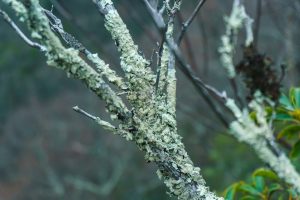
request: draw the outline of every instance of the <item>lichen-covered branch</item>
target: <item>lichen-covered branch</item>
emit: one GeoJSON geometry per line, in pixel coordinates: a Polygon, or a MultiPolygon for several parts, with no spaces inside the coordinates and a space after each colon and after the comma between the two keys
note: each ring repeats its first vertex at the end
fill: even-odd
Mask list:
{"type": "Polygon", "coordinates": [[[40,50],[41,51],[45,51],[45,47],[44,47],[41,45],[35,42],[30,40],[21,30],[13,21],[8,15],[7,13],[0,9],[0,16],[2,16],[5,21],[10,25],[21,38],[22,39],[30,46],[34,48],[36,48],[40,50]]]}
{"type": "Polygon", "coordinates": [[[158,72],[158,76],[159,76],[157,80],[158,82],[157,95],[161,97],[163,101],[166,101],[171,113],[175,114],[176,106],[176,77],[175,72],[176,74],[175,65],[175,58],[173,54],[166,41],[167,40],[174,40],[174,38],[173,34],[174,28],[173,20],[174,19],[170,18],[165,35],[166,40],[164,42],[163,46],[161,59],[160,66],[158,66],[159,71],[158,72]]]}
{"type": "MultiPolygon", "coordinates": [[[[176,83],[174,61],[170,53],[166,51],[168,61],[165,84],[165,91],[166,101],[157,101],[157,96],[155,90],[155,76],[148,66],[148,61],[139,54],[138,48],[134,43],[130,35],[128,30],[110,0],[94,0],[100,11],[105,16],[105,26],[110,33],[115,41],[121,56],[121,66],[125,73],[126,85],[125,96],[128,100],[132,109],[129,111],[117,94],[112,90],[102,77],[106,77],[110,81],[109,74],[103,74],[101,70],[109,68],[104,62],[100,62],[97,57],[94,63],[99,69],[101,66],[100,74],[78,56],[79,50],[85,49],[75,38],[63,31],[63,27],[56,23],[54,17],[48,13],[39,5],[38,0],[27,0],[26,5],[16,0],[1,0],[10,6],[17,14],[21,20],[27,22],[32,37],[38,40],[46,49],[47,63],[65,71],[70,75],[81,80],[102,99],[106,102],[107,109],[113,118],[117,118],[120,122],[117,127],[97,117],[91,115],[77,107],[73,108],[78,112],[87,116],[109,131],[120,135],[135,142],[138,147],[145,153],[145,158],[147,162],[154,162],[158,168],[157,174],[164,182],[168,188],[170,194],[175,195],[178,199],[205,200],[224,199],[216,197],[205,185],[205,182],[200,173],[200,168],[194,166],[186,151],[180,137],[177,133],[177,125],[175,116],[176,88],[176,83]],[[66,49],[61,43],[53,31],[53,30],[59,33],[68,45],[73,48],[66,49]]],[[[174,8],[166,4],[166,10],[173,12],[179,8],[181,1],[175,1],[174,8]]],[[[89,53],[85,54],[89,57],[89,53]]]]}
{"type": "Polygon", "coordinates": [[[220,49],[219,47],[219,51],[221,55],[221,62],[223,66],[226,70],[229,78],[231,79],[235,77],[236,75],[235,69],[234,67],[233,58],[237,36],[237,35],[239,31],[243,25],[245,26],[247,39],[246,40],[246,46],[250,45],[253,41],[253,35],[251,26],[253,21],[247,14],[244,5],[239,1],[241,0],[234,0],[232,10],[230,15],[231,16],[225,17],[226,26],[226,30],[225,34],[221,37],[221,41],[222,43],[220,49]]]}
{"type": "MultiPolygon", "coordinates": [[[[223,105],[228,107],[235,116],[236,120],[230,124],[230,126],[232,133],[238,140],[243,141],[250,145],[257,153],[259,157],[271,167],[275,171],[276,171],[283,180],[292,185],[299,193],[299,175],[287,157],[279,150],[274,141],[272,130],[270,126],[267,122],[265,116],[263,117],[258,117],[258,125],[249,117],[249,113],[241,111],[239,107],[235,104],[233,100],[227,97],[226,93],[221,93],[209,86],[203,83],[202,80],[195,76],[190,67],[184,60],[178,47],[175,43],[167,39],[167,43],[177,59],[183,72],[189,77],[196,87],[202,89],[199,91],[205,91],[207,95],[211,95],[217,97],[223,105]]],[[[245,23],[247,35],[246,45],[250,45],[252,39],[251,20],[245,13],[244,7],[240,7],[239,1],[235,1],[234,8],[238,8],[243,10],[233,11],[235,13],[232,18],[231,25],[237,26],[241,26],[245,23]],[[240,21],[240,17],[247,17],[248,23],[240,21]],[[235,20],[239,20],[237,24],[233,23],[235,20]]],[[[160,14],[153,9],[148,9],[152,16],[158,28],[163,24],[159,24],[160,14]]],[[[250,107],[257,111],[262,116],[263,116],[263,108],[258,109],[261,104],[253,103],[250,107]]],[[[225,55],[232,61],[234,55],[230,53],[225,55]]],[[[233,68],[233,62],[231,62],[233,68]]]]}
{"type": "Polygon", "coordinates": [[[73,76],[78,79],[82,80],[88,87],[102,99],[106,102],[107,108],[111,113],[113,118],[127,118],[130,114],[128,110],[122,101],[110,87],[104,81],[99,73],[98,73],[90,66],[83,60],[78,56],[79,51],[72,48],[67,49],[63,47],[63,46],[55,34],[51,30],[49,26],[47,17],[43,14],[43,8],[39,4],[37,0],[28,1],[26,6],[22,3],[18,1],[14,0],[2,0],[6,3],[16,12],[19,17],[21,21],[25,21],[30,29],[32,38],[39,40],[41,44],[46,48],[45,53],[47,58],[47,62],[50,66],[54,66],[63,70],[69,75],[73,76]]]}
{"type": "Polygon", "coordinates": [[[127,87],[122,78],[116,75],[116,72],[110,68],[108,64],[106,64],[103,60],[99,58],[98,54],[94,54],[92,53],[87,49],[73,36],[65,31],[62,24],[60,19],[56,17],[53,13],[45,9],[44,10],[44,11],[48,18],[49,18],[50,26],[54,31],[58,33],[65,42],[71,47],[81,52],[86,55],[87,59],[91,61],[96,67],[97,71],[111,83],[115,84],[117,86],[121,89],[125,90],[127,87]]]}
{"type": "Polygon", "coordinates": [[[282,152],[278,151],[276,146],[272,149],[275,145],[275,141],[271,125],[267,122],[265,108],[263,105],[264,98],[258,94],[257,94],[255,99],[248,106],[253,109],[256,114],[256,123],[252,120],[248,111],[248,110],[241,111],[236,105],[232,99],[227,99],[226,104],[230,110],[235,114],[236,120],[231,123],[230,127],[232,135],[236,137],[239,141],[244,142],[248,144],[256,151],[257,155],[275,171],[278,175],[281,178],[287,183],[292,185],[300,195],[300,175],[295,169],[291,162],[286,155],[282,152]]]}
{"type": "Polygon", "coordinates": [[[113,133],[121,136],[125,138],[127,139],[125,140],[132,140],[132,134],[128,131],[126,131],[116,127],[110,123],[101,119],[100,117],[97,117],[91,114],[90,114],[77,106],[75,106],[74,105],[73,110],[89,118],[94,121],[104,129],[113,133]]]}
{"type": "Polygon", "coordinates": [[[137,45],[134,42],[130,34],[128,29],[115,8],[111,0],[92,0],[97,6],[100,13],[104,16],[105,20],[105,27],[110,33],[116,44],[118,50],[121,54],[121,66],[127,76],[133,74],[138,77],[144,81],[147,81],[149,85],[154,82],[154,76],[148,66],[149,62],[139,53],[137,45]]]}
{"type": "MultiPolygon", "coordinates": [[[[265,110],[265,101],[269,104],[274,104],[271,100],[261,95],[261,91],[256,91],[253,101],[248,105],[256,114],[256,120],[254,121],[250,116],[248,109],[241,110],[232,99],[225,97],[225,105],[229,108],[236,118],[230,125],[230,133],[240,141],[244,142],[254,149],[263,162],[267,163],[278,175],[281,178],[287,183],[292,185],[300,195],[300,176],[286,155],[276,145],[272,128],[272,123],[268,122],[265,110]]],[[[223,66],[227,69],[228,77],[233,81],[236,74],[233,62],[235,40],[239,30],[244,24],[246,31],[246,37],[245,46],[250,46],[253,41],[252,23],[253,21],[247,14],[243,5],[239,0],[234,0],[231,15],[225,19],[226,23],[226,32],[222,39],[222,46],[220,47],[221,59],[223,66]]]]}

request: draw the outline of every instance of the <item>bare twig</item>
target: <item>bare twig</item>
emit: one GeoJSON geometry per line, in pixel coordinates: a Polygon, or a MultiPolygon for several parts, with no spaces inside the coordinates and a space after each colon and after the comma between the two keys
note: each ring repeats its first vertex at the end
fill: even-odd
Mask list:
{"type": "MultiPolygon", "coordinates": [[[[184,46],[187,53],[188,58],[189,62],[190,60],[191,66],[195,67],[193,69],[196,73],[197,71],[197,63],[193,52],[192,45],[192,44],[188,35],[185,35],[187,36],[183,38],[184,46]]],[[[182,25],[183,21],[183,17],[181,13],[179,12],[177,16],[178,16],[179,21],[182,25]]],[[[180,46],[180,44],[178,43],[176,44],[180,46]]]]}
{"type": "Polygon", "coordinates": [[[74,106],[73,109],[74,111],[83,115],[93,120],[97,120],[97,117],[91,114],[90,114],[77,106],[74,106]]]}
{"type": "Polygon", "coordinates": [[[182,23],[181,31],[178,37],[177,42],[178,46],[180,44],[185,33],[190,25],[193,21],[200,10],[206,1],[207,0],[199,0],[199,2],[198,2],[196,7],[189,18],[188,18],[186,22],[182,23]]]}
{"type": "Polygon", "coordinates": [[[2,16],[4,20],[5,21],[9,24],[20,37],[23,41],[31,47],[35,48],[41,51],[45,51],[46,50],[45,47],[40,44],[39,44],[35,42],[34,42],[27,37],[21,30],[13,21],[8,15],[8,14],[0,9],[0,16],[2,16]]]}
{"type": "Polygon", "coordinates": [[[201,14],[199,14],[198,17],[198,27],[199,27],[202,40],[202,44],[203,58],[203,73],[204,77],[208,75],[210,67],[209,52],[210,48],[209,50],[208,39],[205,24],[201,22],[201,14]]]}
{"type": "Polygon", "coordinates": [[[259,32],[260,26],[261,13],[262,7],[262,0],[257,0],[256,13],[255,23],[254,34],[254,40],[253,42],[256,47],[258,43],[259,32]]]}

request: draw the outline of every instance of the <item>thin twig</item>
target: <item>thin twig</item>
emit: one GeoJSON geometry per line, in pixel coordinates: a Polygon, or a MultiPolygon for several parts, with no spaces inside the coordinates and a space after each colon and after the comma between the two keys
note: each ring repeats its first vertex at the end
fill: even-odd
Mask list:
{"type": "Polygon", "coordinates": [[[258,41],[260,26],[261,13],[262,7],[262,0],[257,0],[256,15],[255,23],[254,34],[254,40],[253,42],[256,47],[258,43],[258,41]]]}
{"type": "Polygon", "coordinates": [[[200,10],[206,1],[207,0],[199,0],[199,1],[196,7],[189,18],[188,17],[187,21],[182,24],[181,31],[178,37],[177,42],[178,46],[180,44],[185,33],[190,25],[193,21],[200,10]]]}
{"type": "Polygon", "coordinates": [[[74,106],[73,109],[74,111],[83,115],[93,120],[97,120],[97,117],[85,111],[77,106],[74,106]]]}
{"type": "Polygon", "coordinates": [[[208,75],[210,67],[209,52],[210,48],[209,50],[208,39],[205,24],[201,22],[201,14],[199,14],[197,18],[198,22],[198,27],[199,27],[202,40],[202,45],[203,59],[203,77],[206,77],[208,75]]]}
{"type": "MultiPolygon", "coordinates": [[[[187,53],[188,58],[191,63],[191,66],[195,67],[193,69],[196,73],[197,71],[197,64],[194,54],[192,47],[192,44],[188,35],[187,34],[185,38],[184,36],[183,42],[184,40],[184,46],[187,53]]],[[[180,23],[183,23],[183,17],[181,13],[179,12],[178,11],[178,16],[177,14],[180,23]]]]}
{"type": "Polygon", "coordinates": [[[46,50],[45,47],[37,43],[30,40],[21,30],[13,21],[8,15],[8,14],[0,9],[0,16],[2,16],[4,20],[5,21],[13,28],[16,33],[20,36],[23,41],[31,47],[38,49],[41,51],[45,51],[46,50]]]}
{"type": "Polygon", "coordinates": [[[106,130],[110,131],[114,134],[120,135],[128,140],[132,140],[133,138],[133,136],[130,130],[126,130],[115,127],[115,126],[108,122],[103,120],[102,119],[91,114],[82,109],[77,106],[74,106],[73,109],[76,112],[94,121],[99,125],[101,126],[106,130]]]}

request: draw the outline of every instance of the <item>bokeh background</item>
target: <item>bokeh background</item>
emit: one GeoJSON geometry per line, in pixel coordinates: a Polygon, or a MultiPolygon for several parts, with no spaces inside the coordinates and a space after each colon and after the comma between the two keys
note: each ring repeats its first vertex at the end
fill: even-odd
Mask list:
{"type": "MultiPolygon", "coordinates": [[[[71,200],[92,199],[172,199],[166,193],[166,187],[157,179],[155,166],[144,162],[143,155],[134,144],[106,132],[91,121],[72,111],[73,105],[78,105],[92,113],[108,119],[103,103],[79,81],[67,78],[66,74],[45,64],[45,58],[40,52],[27,46],[4,21],[0,18],[0,198],[5,200],[66,199],[71,200]]],[[[178,97],[177,114],[179,132],[183,137],[186,148],[195,164],[201,167],[203,175],[211,189],[221,194],[229,184],[242,179],[247,179],[254,169],[263,165],[249,147],[238,142],[227,134],[225,129],[186,77],[178,69],[178,97]]],[[[248,13],[254,18],[259,14],[257,3],[261,3],[260,24],[254,26],[259,27],[258,47],[259,51],[268,55],[273,59],[275,68],[280,75],[280,65],[285,63],[287,76],[283,81],[283,89],[292,86],[299,86],[300,62],[299,53],[300,41],[299,36],[300,0],[249,0],[245,2],[248,13]]],[[[225,32],[224,16],[230,13],[233,0],[208,0],[190,28],[181,46],[187,59],[192,65],[197,74],[207,82],[220,90],[225,90],[231,96],[232,91],[220,62],[218,50],[221,35],[225,32]]],[[[74,35],[93,52],[98,52],[101,57],[121,74],[118,55],[113,42],[103,26],[103,21],[92,1],[72,0],[45,0],[40,3],[49,10],[54,5],[53,12],[62,19],[66,30],[74,35]]],[[[116,6],[131,32],[136,42],[147,58],[151,57],[152,51],[157,47],[160,37],[141,0],[114,0],[116,6]]],[[[197,2],[196,0],[184,1],[182,12],[176,20],[186,19],[194,9],[197,2]]],[[[243,32],[237,45],[236,62],[241,59],[243,32]]],[[[15,19],[14,14],[1,2],[0,8],[5,10],[15,19]]],[[[239,81],[240,92],[245,93],[245,86],[239,81]]],[[[27,34],[25,25],[20,25],[27,34]]]]}

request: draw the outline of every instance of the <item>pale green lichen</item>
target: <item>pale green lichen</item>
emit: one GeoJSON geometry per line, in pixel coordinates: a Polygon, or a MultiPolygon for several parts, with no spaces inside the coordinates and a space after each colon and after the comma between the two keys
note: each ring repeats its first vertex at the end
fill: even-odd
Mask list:
{"type": "MultiPolygon", "coordinates": [[[[42,10],[37,0],[31,0],[27,11],[22,10],[22,13],[17,13],[21,16],[26,16],[26,22],[27,22],[33,37],[40,40],[40,41],[46,48],[47,63],[52,66],[62,69],[73,76],[85,82],[88,87],[107,103],[107,108],[113,113],[119,114],[125,116],[128,111],[122,101],[106,83],[102,79],[100,75],[92,68],[79,57],[78,51],[71,48],[67,49],[64,48],[55,34],[51,30],[48,24],[48,21],[42,10]]],[[[13,8],[15,12],[20,12],[20,3],[15,3],[19,1],[12,0],[8,1],[9,0],[5,1],[13,8]],[[18,7],[14,7],[15,4],[18,7]]]]}
{"type": "Polygon", "coordinates": [[[108,64],[107,64],[102,60],[99,58],[98,54],[94,54],[88,53],[87,56],[88,59],[95,65],[97,70],[100,74],[100,75],[105,77],[111,83],[112,83],[116,85],[120,88],[124,90],[128,88],[127,87],[122,78],[121,78],[117,76],[115,71],[110,68],[108,64]]]}
{"type": "Polygon", "coordinates": [[[234,0],[232,9],[231,13],[229,17],[225,17],[226,28],[226,32],[221,38],[221,43],[222,43],[219,49],[219,51],[221,55],[221,62],[223,66],[226,70],[229,78],[234,78],[236,75],[235,69],[233,61],[233,57],[234,53],[237,34],[243,25],[245,25],[246,33],[246,46],[250,45],[253,41],[252,24],[253,21],[246,13],[244,5],[239,1],[241,0],[234,0]]]}
{"type": "Polygon", "coordinates": [[[15,12],[19,17],[20,21],[24,22],[27,17],[27,11],[24,5],[20,2],[13,0],[2,0],[3,2],[7,4],[13,8],[14,8],[15,12]]]}
{"type": "MultiPolygon", "coordinates": [[[[164,90],[166,86],[167,82],[168,70],[170,62],[170,59],[172,59],[173,55],[167,43],[165,42],[163,45],[163,49],[161,57],[161,62],[159,67],[158,65],[158,70],[160,71],[156,72],[159,74],[158,85],[158,93],[161,94],[159,95],[164,94],[164,90]]],[[[174,26],[172,21],[171,20],[168,24],[166,33],[165,37],[169,39],[174,37],[173,36],[174,26]]]]}
{"type": "Polygon", "coordinates": [[[278,157],[274,152],[270,150],[269,144],[274,143],[274,138],[272,130],[270,124],[267,120],[266,115],[265,108],[263,104],[264,99],[261,95],[257,95],[260,93],[256,93],[256,98],[249,104],[249,107],[252,108],[256,115],[256,121],[253,121],[251,118],[248,110],[241,111],[236,105],[232,99],[228,99],[226,104],[229,109],[233,112],[236,118],[236,121],[233,121],[230,126],[231,132],[238,140],[244,142],[248,144],[256,151],[257,155],[273,169],[278,175],[281,178],[294,187],[300,195],[300,177],[292,164],[285,154],[281,153],[278,157]]]}
{"type": "MultiPolygon", "coordinates": [[[[164,182],[172,195],[176,195],[180,199],[185,200],[189,199],[194,200],[222,200],[209,191],[200,173],[200,168],[195,167],[188,155],[181,140],[181,136],[177,134],[177,125],[175,117],[176,84],[175,69],[169,68],[175,63],[168,63],[168,72],[166,80],[167,86],[164,97],[168,96],[167,101],[157,101],[154,85],[155,81],[155,76],[147,66],[148,62],[138,52],[138,48],[134,43],[130,35],[128,30],[112,4],[111,0],[98,0],[105,16],[105,25],[118,45],[118,49],[121,54],[121,66],[128,81],[128,91],[126,96],[133,108],[130,113],[122,101],[102,78],[102,74],[105,73],[108,80],[110,76],[114,79],[112,72],[103,69],[109,67],[103,62],[93,55],[89,55],[89,58],[94,60],[94,64],[98,64],[98,73],[79,57],[78,51],[72,48],[67,49],[63,47],[56,35],[50,29],[46,18],[37,0],[29,0],[30,5],[23,15],[28,15],[27,21],[33,37],[37,38],[47,49],[46,55],[48,63],[65,71],[69,74],[85,82],[87,86],[106,102],[108,111],[110,112],[112,118],[116,118],[120,119],[120,124],[117,129],[109,123],[99,118],[94,119],[98,124],[114,133],[118,134],[129,140],[133,140],[141,150],[145,151],[145,159],[149,162],[155,162],[158,167],[158,175],[164,182]]],[[[168,51],[168,62],[173,60],[168,51]]],[[[11,0],[11,2],[18,2],[15,0],[11,0]]],[[[19,10],[12,7],[17,12],[19,10]]]]}

